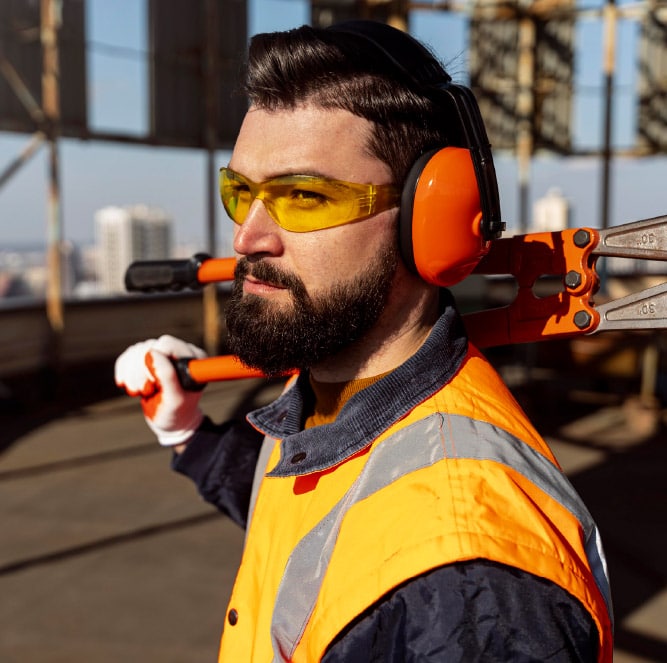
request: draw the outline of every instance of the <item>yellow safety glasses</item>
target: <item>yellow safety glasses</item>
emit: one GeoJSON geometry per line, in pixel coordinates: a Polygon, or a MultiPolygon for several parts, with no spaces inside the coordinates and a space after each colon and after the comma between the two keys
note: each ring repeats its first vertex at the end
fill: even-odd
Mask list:
{"type": "Polygon", "coordinates": [[[377,185],[353,183],[306,175],[287,175],[256,183],[229,168],[222,167],[220,171],[219,185],[223,205],[230,219],[240,225],[244,223],[252,203],[257,199],[261,200],[270,216],[280,227],[293,232],[308,232],[338,226],[364,219],[399,205],[400,194],[392,184],[377,185]]]}

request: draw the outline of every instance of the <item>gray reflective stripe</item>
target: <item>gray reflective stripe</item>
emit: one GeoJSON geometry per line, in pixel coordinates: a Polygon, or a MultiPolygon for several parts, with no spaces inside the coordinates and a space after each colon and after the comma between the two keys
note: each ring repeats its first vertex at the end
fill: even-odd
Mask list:
{"type": "Polygon", "coordinates": [[[246,541],[250,527],[251,521],[255,506],[261,482],[266,473],[269,460],[276,442],[274,438],[266,436],[263,441],[255,468],[252,485],[246,527],[246,541]]]}
{"type": "Polygon", "coordinates": [[[598,531],[591,516],[567,479],[552,463],[527,445],[500,428],[461,416],[446,416],[436,413],[396,432],[373,450],[359,476],[344,496],[332,509],[295,547],[288,561],[276,597],[271,628],[275,662],[290,660],[313,612],[345,513],[355,504],[405,475],[445,458],[489,460],[504,464],[514,469],[571,512],[581,524],[585,535],[586,552],[597,584],[605,600],[610,616],[612,612],[605,560],[598,531]]]}

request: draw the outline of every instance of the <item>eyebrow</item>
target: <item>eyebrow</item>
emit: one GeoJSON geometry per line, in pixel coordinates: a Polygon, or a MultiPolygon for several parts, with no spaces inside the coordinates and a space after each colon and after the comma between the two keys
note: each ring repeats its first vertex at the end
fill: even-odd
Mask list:
{"type": "MultiPolygon", "coordinates": [[[[305,170],[293,169],[289,169],[291,170],[274,173],[262,179],[261,182],[263,182],[282,177],[301,176],[315,177],[330,180],[334,180],[343,181],[338,178],[324,173],[318,170],[310,169],[305,170]]],[[[234,168],[228,163],[226,167],[254,182],[256,181],[244,173],[234,168]]]]}

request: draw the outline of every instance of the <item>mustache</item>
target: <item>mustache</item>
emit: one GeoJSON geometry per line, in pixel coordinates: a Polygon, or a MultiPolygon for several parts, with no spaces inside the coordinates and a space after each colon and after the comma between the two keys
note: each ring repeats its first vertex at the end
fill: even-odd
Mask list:
{"type": "Polygon", "coordinates": [[[247,275],[253,278],[271,285],[288,289],[292,291],[299,292],[305,290],[304,285],[300,278],[294,274],[281,269],[273,265],[262,260],[252,263],[245,257],[238,260],[235,270],[235,282],[240,283],[247,275]]]}

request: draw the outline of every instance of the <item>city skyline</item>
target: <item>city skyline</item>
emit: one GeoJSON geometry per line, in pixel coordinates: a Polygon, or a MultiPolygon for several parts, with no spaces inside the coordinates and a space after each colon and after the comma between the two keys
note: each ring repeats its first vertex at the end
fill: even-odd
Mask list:
{"type": "MultiPolygon", "coordinates": [[[[84,243],[63,242],[61,248],[62,296],[68,300],[120,296],[125,295],[125,272],[134,261],[188,259],[198,251],[198,247],[173,242],[173,220],[161,208],[138,204],[124,207],[110,206],[97,210],[95,214],[95,236],[93,241],[84,243]]],[[[0,306],[10,305],[20,300],[45,299],[49,275],[47,249],[44,245],[0,246],[0,306]]]]}

